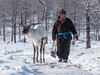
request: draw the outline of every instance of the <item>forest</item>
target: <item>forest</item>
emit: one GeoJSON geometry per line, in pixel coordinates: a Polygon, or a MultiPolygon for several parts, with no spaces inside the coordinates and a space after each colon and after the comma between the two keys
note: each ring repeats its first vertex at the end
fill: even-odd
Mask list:
{"type": "MultiPolygon", "coordinates": [[[[100,75],[100,0],[0,0],[0,75],[100,75]],[[52,35],[52,31],[55,21],[59,18],[61,9],[64,9],[66,12],[66,16],[71,19],[76,29],[79,38],[80,39],[76,40],[73,34],[70,47],[71,45],[70,51],[69,58],[67,63],[62,62],[60,63],[58,62],[58,58],[56,54],[56,44],[57,43],[53,44],[52,35]],[[37,36],[35,40],[31,40],[27,38],[26,37],[23,33],[23,27],[29,27],[33,24],[34,25],[39,24],[43,27],[45,27],[45,29],[41,29],[43,30],[38,29],[37,33],[39,32],[41,34],[35,34],[35,33],[31,31],[31,35],[30,36],[34,34],[35,35],[37,36]],[[35,48],[35,45],[33,45],[34,41],[39,42],[42,44],[44,43],[40,41],[44,39],[44,38],[37,40],[36,39],[41,37],[41,36],[46,34],[45,32],[47,32],[47,43],[45,46],[43,44],[43,52],[42,49],[42,45],[35,48]],[[51,55],[51,51],[55,49],[55,57],[54,59],[51,55]],[[43,63],[39,63],[41,62],[42,52],[43,54],[44,52],[43,57],[45,57],[45,62],[43,59],[43,63]],[[38,61],[38,57],[40,57],[40,62],[38,61]],[[39,47],[41,47],[39,52],[38,49],[39,47]],[[35,56],[36,58],[36,62],[34,62],[35,60],[35,56]],[[41,5],[43,2],[43,6],[41,5]],[[37,54],[37,56],[34,55],[37,54]]],[[[32,26],[34,32],[36,26],[32,26]]]]}
{"type": "MultiPolygon", "coordinates": [[[[67,13],[67,17],[71,18],[72,19],[75,26],[78,32],[79,37],[81,34],[86,36],[87,40],[87,48],[90,47],[90,39],[100,41],[100,0],[42,0],[45,4],[45,18],[43,22],[43,23],[46,27],[47,31],[48,30],[53,27],[53,25],[55,21],[59,15],[59,11],[62,9],[65,9],[67,13]]],[[[20,13],[21,14],[22,12],[22,21],[24,25],[35,22],[38,22],[41,18],[42,14],[41,12],[43,7],[39,4],[37,0],[0,0],[0,37],[1,35],[2,37],[5,42],[8,36],[12,38],[9,38],[16,43],[16,35],[19,35],[19,40],[21,37],[21,30],[20,26],[16,25],[15,21],[20,23],[21,21],[20,13]],[[11,29],[10,30],[10,31],[7,30],[11,29]]]]}

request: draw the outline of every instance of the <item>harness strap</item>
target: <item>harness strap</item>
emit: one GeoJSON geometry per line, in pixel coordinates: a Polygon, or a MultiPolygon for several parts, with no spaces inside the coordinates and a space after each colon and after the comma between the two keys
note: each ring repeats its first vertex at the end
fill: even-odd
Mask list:
{"type": "Polygon", "coordinates": [[[71,32],[67,32],[63,33],[59,33],[56,35],[63,35],[64,38],[67,39],[66,35],[70,34],[71,36],[71,32]]]}
{"type": "Polygon", "coordinates": [[[65,20],[61,21],[61,22],[58,26],[57,31],[59,28],[62,24],[62,22],[63,24],[65,20]]]}

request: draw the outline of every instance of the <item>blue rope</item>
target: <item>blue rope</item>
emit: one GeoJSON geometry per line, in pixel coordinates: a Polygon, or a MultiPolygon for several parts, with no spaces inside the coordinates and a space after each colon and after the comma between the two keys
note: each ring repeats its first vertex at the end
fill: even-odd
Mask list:
{"type": "Polygon", "coordinates": [[[64,38],[67,39],[66,35],[70,34],[71,36],[71,32],[67,32],[63,33],[59,33],[56,35],[63,35],[64,38]]]}

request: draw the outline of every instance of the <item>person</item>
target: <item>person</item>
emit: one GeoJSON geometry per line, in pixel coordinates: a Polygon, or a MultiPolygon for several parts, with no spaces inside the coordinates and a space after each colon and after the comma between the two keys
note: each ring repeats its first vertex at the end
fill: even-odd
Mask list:
{"type": "Polygon", "coordinates": [[[73,24],[71,20],[72,19],[67,18],[66,16],[66,12],[63,8],[60,12],[60,15],[54,24],[52,31],[52,40],[55,41],[57,36],[57,55],[59,59],[58,62],[67,62],[70,51],[70,47],[71,39],[72,39],[71,32],[75,37],[77,41],[78,39],[78,37],[77,32],[74,25],[73,24]]]}

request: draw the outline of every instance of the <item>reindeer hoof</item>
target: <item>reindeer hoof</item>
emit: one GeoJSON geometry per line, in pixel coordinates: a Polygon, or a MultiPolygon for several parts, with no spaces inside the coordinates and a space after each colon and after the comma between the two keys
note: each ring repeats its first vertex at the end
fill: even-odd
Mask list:
{"type": "Polygon", "coordinates": [[[39,62],[42,63],[42,61],[39,62]]]}
{"type": "Polygon", "coordinates": [[[35,61],[40,62],[38,60],[35,61]]]}
{"type": "Polygon", "coordinates": [[[45,62],[45,60],[42,61],[45,62]]]}
{"type": "Polygon", "coordinates": [[[33,64],[35,64],[35,61],[33,61],[33,64]]]}

